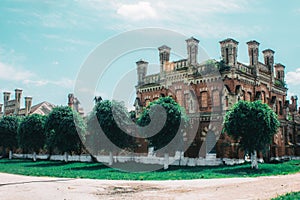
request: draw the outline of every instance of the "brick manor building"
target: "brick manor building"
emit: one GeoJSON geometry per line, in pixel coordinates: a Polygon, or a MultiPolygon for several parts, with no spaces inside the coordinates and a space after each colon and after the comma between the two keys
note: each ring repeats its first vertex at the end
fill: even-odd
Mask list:
{"type": "Polygon", "coordinates": [[[49,114],[55,106],[55,105],[46,101],[39,103],[35,105],[32,105],[32,100],[33,98],[29,96],[24,97],[25,103],[25,107],[21,109],[22,96],[22,92],[24,92],[20,89],[15,89],[15,98],[11,100],[11,92],[5,91],[7,92],[3,92],[3,104],[0,103],[0,117],[3,116],[15,115],[18,116],[26,116],[34,114],[38,114],[45,115],[49,114]]]}
{"type": "Polygon", "coordinates": [[[171,48],[165,45],[158,48],[160,65],[160,72],[156,74],[147,75],[148,62],[141,60],[136,62],[137,66],[138,82],[136,89],[137,98],[134,104],[137,116],[142,110],[142,108],[161,96],[172,96],[180,105],[184,107],[189,117],[191,124],[199,123],[199,127],[196,136],[191,138],[189,133],[185,133],[185,141],[193,140],[185,152],[185,156],[190,157],[205,157],[213,155],[222,158],[243,158],[243,153],[238,148],[237,143],[225,134],[221,134],[223,118],[226,111],[235,103],[240,100],[252,101],[259,100],[269,105],[277,114],[281,124],[278,132],[274,137],[266,156],[268,158],[278,158],[286,156],[300,156],[300,120],[297,105],[297,96],[291,97],[291,101],[287,100],[287,88],[285,84],[285,66],[279,63],[275,65],[274,58],[275,51],[268,49],[262,51],[264,63],[259,61],[259,43],[255,40],[247,42],[249,58],[249,66],[237,61],[238,49],[238,41],[229,38],[220,42],[221,61],[209,60],[200,63],[197,59],[198,55],[198,48],[199,40],[192,37],[186,40],[187,46],[187,58],[176,61],[170,61],[171,48]]]}

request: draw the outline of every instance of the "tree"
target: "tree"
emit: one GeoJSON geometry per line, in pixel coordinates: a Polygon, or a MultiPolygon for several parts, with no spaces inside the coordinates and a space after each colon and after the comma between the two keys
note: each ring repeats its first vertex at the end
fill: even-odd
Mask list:
{"type": "MultiPolygon", "coordinates": [[[[157,124],[162,122],[161,114],[166,111],[166,117],[165,122],[161,130],[158,130],[158,133],[152,136],[148,137],[151,146],[156,150],[160,149],[164,147],[172,141],[175,137],[180,127],[182,120],[186,126],[188,119],[183,109],[175,100],[170,97],[161,97],[155,101],[151,102],[147,108],[142,113],[137,121],[138,125],[144,127],[148,125],[152,122],[153,124],[157,124]],[[160,109],[162,106],[163,110],[160,109]]],[[[179,141],[174,142],[175,146],[173,146],[168,150],[173,150],[178,147],[179,141]]],[[[154,132],[154,130],[146,130],[144,134],[148,135],[148,132],[154,132]]],[[[157,128],[155,125],[151,128],[157,128]]],[[[183,139],[180,136],[179,140],[183,139]]]]}
{"type": "Polygon", "coordinates": [[[19,146],[24,150],[33,152],[33,160],[36,161],[36,154],[39,150],[40,149],[44,147],[45,143],[45,124],[46,116],[41,115],[37,114],[32,114],[34,115],[27,116],[22,120],[19,126],[18,131],[18,135],[17,135],[19,146]]]}
{"type": "Polygon", "coordinates": [[[109,165],[112,165],[113,161],[113,151],[118,150],[118,148],[125,149],[131,149],[135,147],[135,140],[136,138],[126,133],[132,130],[129,126],[133,125],[132,121],[128,112],[123,103],[115,101],[103,100],[97,102],[92,112],[89,116],[87,121],[88,133],[89,133],[87,142],[86,146],[90,149],[89,150],[92,154],[96,154],[100,151],[105,149],[109,151],[109,165]]]}
{"type": "Polygon", "coordinates": [[[131,149],[135,147],[135,137],[127,133],[132,131],[131,126],[134,125],[126,108],[124,104],[120,102],[114,101],[104,100],[96,103],[92,112],[89,116],[87,122],[88,131],[89,135],[89,140],[87,141],[87,145],[92,154],[97,154],[99,151],[104,149],[109,150],[112,159],[112,151],[119,149],[117,148],[126,149],[131,149]],[[115,145],[111,145],[112,142],[115,145]]]}
{"type": "Polygon", "coordinates": [[[80,152],[82,145],[82,140],[84,142],[85,138],[85,134],[86,126],[81,116],[77,112],[72,110],[69,106],[61,106],[53,109],[49,114],[46,120],[45,124],[45,128],[47,139],[46,143],[51,152],[55,147],[62,152],[65,152],[65,161],[67,162],[68,157],[68,153],[75,151],[80,152]]]}
{"type": "Polygon", "coordinates": [[[20,119],[19,117],[15,116],[5,116],[0,119],[0,144],[3,148],[3,154],[5,153],[5,149],[8,148],[10,149],[9,156],[10,160],[12,157],[12,149],[18,145],[17,138],[17,130],[19,125],[20,119]]]}
{"type": "Polygon", "coordinates": [[[251,102],[245,101],[239,101],[226,113],[224,121],[224,130],[231,136],[235,139],[239,141],[241,147],[247,152],[251,153],[251,157],[252,164],[252,168],[258,168],[256,157],[256,152],[263,150],[271,143],[272,138],[277,131],[280,124],[274,111],[266,104],[264,104],[260,101],[251,102]]]}

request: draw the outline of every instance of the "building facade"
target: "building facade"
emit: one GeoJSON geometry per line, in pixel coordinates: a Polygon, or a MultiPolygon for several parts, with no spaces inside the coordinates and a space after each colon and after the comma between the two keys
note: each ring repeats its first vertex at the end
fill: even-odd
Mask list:
{"type": "Polygon", "coordinates": [[[55,106],[55,105],[45,101],[35,105],[32,105],[32,100],[33,98],[28,96],[24,98],[25,102],[25,107],[21,109],[22,92],[24,92],[20,89],[15,89],[15,99],[11,99],[11,92],[5,92],[3,93],[4,103],[0,105],[0,116],[16,115],[19,116],[27,116],[33,114],[37,114],[46,115],[50,113],[51,111],[55,106]],[[3,107],[3,112],[2,110],[3,107]]]}
{"type": "Polygon", "coordinates": [[[247,42],[249,59],[249,64],[244,64],[238,61],[238,48],[239,42],[230,38],[220,41],[221,61],[212,60],[214,59],[201,62],[197,61],[198,55],[198,48],[199,40],[193,37],[186,40],[187,50],[187,58],[176,61],[170,61],[171,48],[165,45],[158,48],[160,65],[160,72],[156,74],[147,75],[148,62],[141,60],[136,62],[137,66],[138,82],[136,88],[137,97],[134,104],[137,117],[144,107],[161,96],[172,96],[180,105],[184,107],[189,117],[191,124],[197,124],[197,133],[195,137],[188,137],[192,134],[185,133],[184,140],[190,142],[185,152],[185,156],[190,157],[206,157],[212,155],[219,157],[240,158],[244,156],[244,152],[240,151],[238,147],[237,142],[233,140],[226,134],[221,134],[223,118],[227,110],[239,100],[253,101],[258,100],[268,104],[276,113],[281,124],[278,132],[274,137],[269,149],[265,155],[269,158],[276,158],[287,156],[300,155],[300,120],[297,105],[297,96],[291,97],[291,103],[287,98],[287,88],[285,82],[285,66],[279,63],[275,64],[275,52],[270,49],[262,50],[263,62],[259,62],[259,42],[254,40],[247,42]]]}

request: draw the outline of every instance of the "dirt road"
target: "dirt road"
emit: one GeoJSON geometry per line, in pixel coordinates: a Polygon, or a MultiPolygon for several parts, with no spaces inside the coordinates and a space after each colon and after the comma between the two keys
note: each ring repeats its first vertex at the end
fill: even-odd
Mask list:
{"type": "Polygon", "coordinates": [[[32,177],[0,173],[0,200],[7,200],[77,200],[88,199],[86,200],[101,199],[136,199],[149,200],[157,199],[161,200],[170,199],[183,199],[187,200],[194,199],[220,199],[224,200],[241,199],[269,199],[288,192],[295,191],[300,191],[300,173],[292,175],[251,178],[210,179],[194,180],[166,181],[125,181],[103,180],[75,179],[54,178],[42,177],[32,177]]]}

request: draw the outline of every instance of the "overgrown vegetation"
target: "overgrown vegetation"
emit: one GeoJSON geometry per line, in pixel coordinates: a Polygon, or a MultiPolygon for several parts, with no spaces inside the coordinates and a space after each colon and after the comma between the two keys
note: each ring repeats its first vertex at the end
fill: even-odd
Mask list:
{"type": "Polygon", "coordinates": [[[286,83],[283,81],[279,79],[276,79],[275,81],[275,85],[281,87],[286,87],[286,83]]]}
{"type": "Polygon", "coordinates": [[[221,72],[225,71],[230,70],[230,66],[226,65],[224,60],[221,60],[221,61],[217,63],[217,67],[219,70],[221,72]]]}

